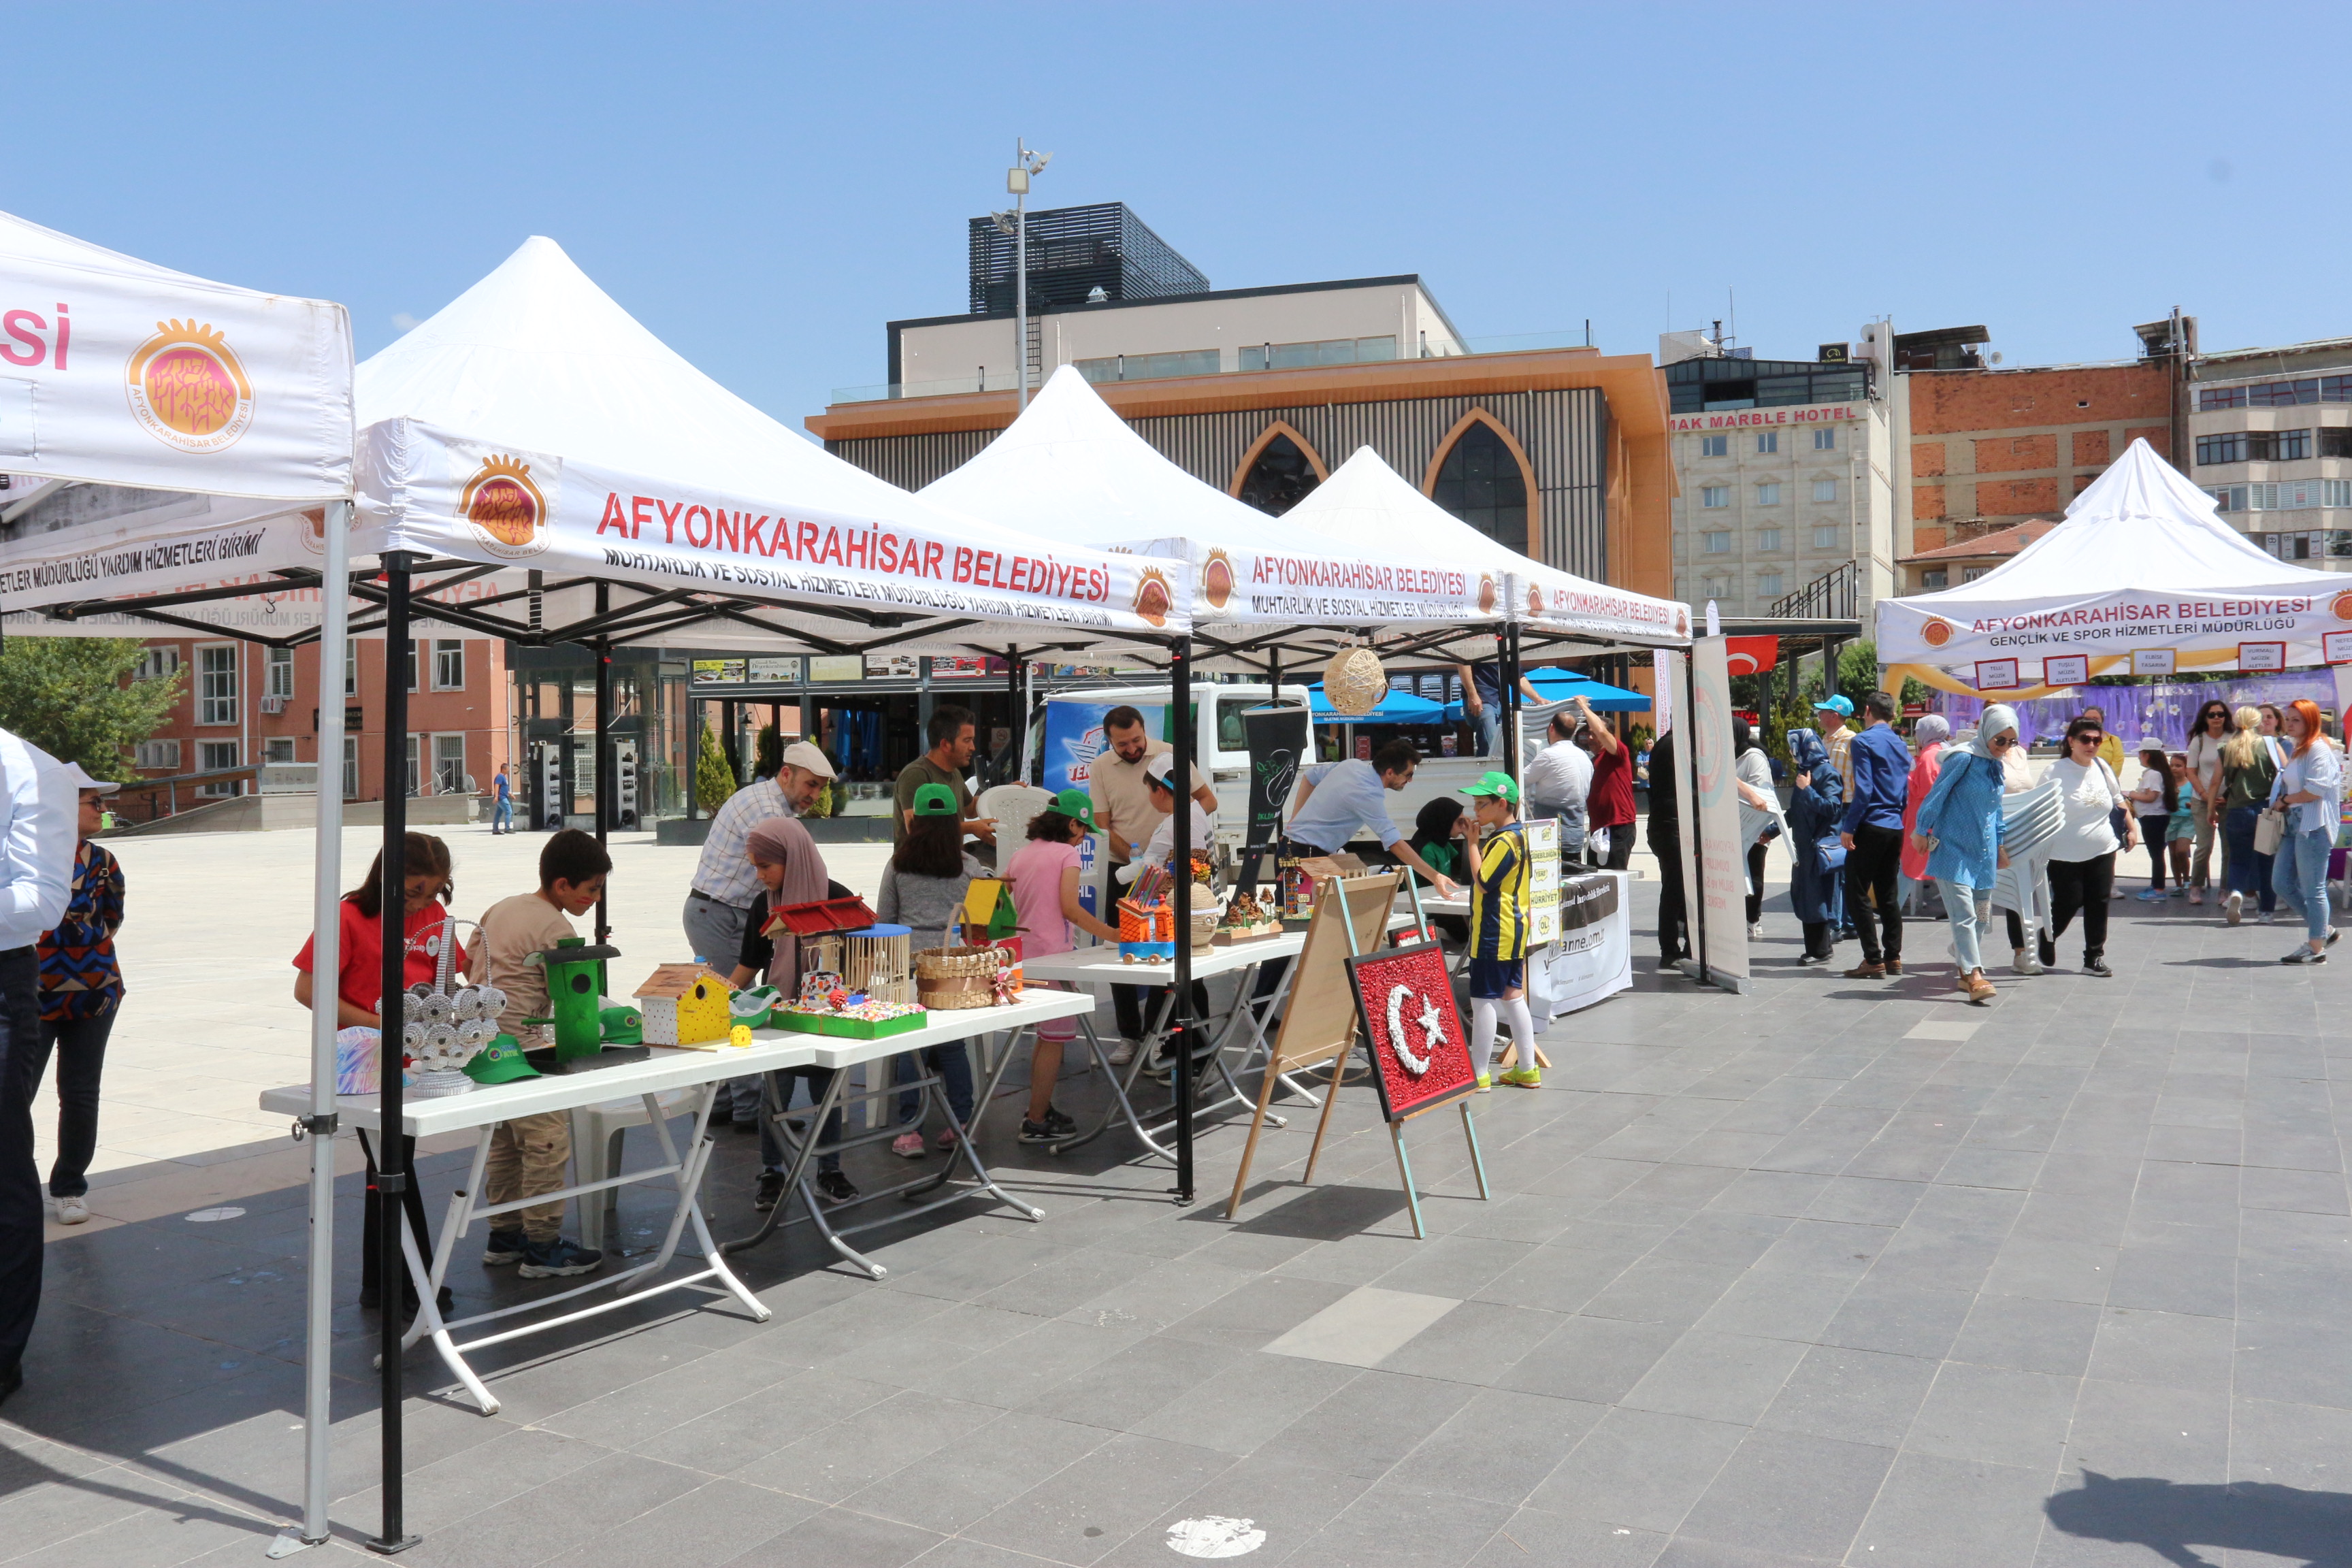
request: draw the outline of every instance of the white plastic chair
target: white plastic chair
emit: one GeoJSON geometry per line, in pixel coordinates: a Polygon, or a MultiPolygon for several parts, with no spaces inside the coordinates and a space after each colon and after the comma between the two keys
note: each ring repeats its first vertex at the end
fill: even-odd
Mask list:
{"type": "MultiPolygon", "coordinates": [[[[625,1134],[627,1128],[649,1124],[642,1097],[576,1108],[571,1111],[575,1185],[604,1180],[621,1173],[625,1134]]],[[[582,1246],[602,1251],[607,1226],[616,1219],[618,1187],[582,1195],[578,1202],[582,1246]]],[[[693,1087],[660,1092],[656,1098],[666,1120],[693,1113],[702,1091],[693,1087]]]]}
{"type": "Polygon", "coordinates": [[[1007,862],[1024,840],[1030,822],[1052,804],[1053,794],[1038,786],[1023,784],[1003,784],[982,791],[975,800],[975,809],[981,816],[992,819],[998,823],[997,841],[1001,864],[1007,862]]]}

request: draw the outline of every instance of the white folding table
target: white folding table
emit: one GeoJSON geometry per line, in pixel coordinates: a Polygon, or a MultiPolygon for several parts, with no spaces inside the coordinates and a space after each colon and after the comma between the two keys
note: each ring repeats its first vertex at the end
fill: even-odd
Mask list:
{"type": "Polygon", "coordinates": [[[974,1096],[974,1119],[985,1112],[1022,1034],[1045,1022],[1090,1014],[1097,1004],[1090,994],[1032,987],[1007,1006],[931,1012],[924,1027],[873,1039],[800,1035],[813,1048],[800,1059],[763,1071],[762,1113],[793,1156],[783,1191],[755,1233],[720,1244],[722,1254],[759,1244],[788,1219],[796,1197],[806,1218],[837,1253],[878,1281],[887,1269],[852,1247],[845,1237],[861,1231],[895,1224],[948,1204],[985,1194],[1034,1221],[1043,1221],[1044,1212],[1015,1198],[997,1185],[980,1158],[975,1140],[946,1102],[941,1077],[931,1068],[903,1082],[884,1082],[880,1065],[897,1056],[942,1045],[964,1043],[978,1048],[983,1037],[1000,1033],[1005,1037],[974,1096]],[[810,1166],[818,1157],[895,1136],[900,1131],[887,1110],[890,1099],[918,1091],[928,1105],[937,1105],[955,1135],[955,1149],[941,1170],[827,1207],[815,1194],[810,1166]],[[790,1066],[825,1068],[832,1074],[816,1105],[792,1114],[804,1118],[805,1131],[794,1131],[775,1071],[790,1066]],[[829,1142],[822,1134],[827,1119],[853,1100],[873,1108],[865,1129],[844,1135],[829,1142]],[[855,1224],[837,1224],[828,1215],[893,1196],[902,1196],[909,1205],[855,1224]],[[950,1183],[960,1163],[968,1168],[974,1183],[918,1202],[950,1183]],[[867,1081],[861,1089],[849,1089],[849,1068],[867,1066],[867,1081]]]}

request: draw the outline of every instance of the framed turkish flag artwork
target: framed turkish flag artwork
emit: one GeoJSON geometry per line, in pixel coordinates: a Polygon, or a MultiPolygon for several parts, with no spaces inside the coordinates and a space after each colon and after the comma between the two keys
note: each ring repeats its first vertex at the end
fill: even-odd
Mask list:
{"type": "Polygon", "coordinates": [[[1440,948],[1429,942],[1387,950],[1346,960],[1384,1115],[1391,1123],[1465,1097],[1475,1091],[1475,1073],[1466,1036],[1455,1013],[1452,985],[1440,948]]]}

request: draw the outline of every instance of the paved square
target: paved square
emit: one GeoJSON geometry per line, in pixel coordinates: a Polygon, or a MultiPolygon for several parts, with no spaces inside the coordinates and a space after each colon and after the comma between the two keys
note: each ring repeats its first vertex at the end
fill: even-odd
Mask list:
{"type": "MultiPolygon", "coordinates": [[[[1914,933],[1916,973],[1888,984],[1796,969],[1797,932],[1776,896],[1750,995],[1711,994],[1642,966],[1637,992],[1553,1026],[1544,1089],[1475,1100],[1494,1199],[1477,1201],[1460,1138],[1442,1120],[1409,1129],[1432,1237],[1414,1242],[1369,1087],[1345,1084],[1315,1189],[1297,1184],[1314,1118],[1267,1133],[1239,1220],[1222,1218],[1241,1130],[1203,1133],[1197,1208],[1167,1204],[1169,1173],[1111,1137],[1060,1161],[1013,1142],[1013,1106],[992,1107],[982,1134],[992,1165],[1050,1216],[1038,1226],[975,1205],[879,1234],[887,1282],[850,1277],[797,1227],[742,1259],[772,1323],[676,1298],[482,1353],[506,1409],[484,1419],[453,1395],[429,1352],[410,1359],[408,1523],[426,1539],[404,1562],[436,1563],[1141,1564],[1211,1550],[1289,1564],[2011,1565],[2344,1563],[2352,1524],[2352,1219],[2334,1072],[2351,1069],[2338,968],[2281,969],[2288,928],[2226,927],[2183,906],[2118,905],[2105,981],[2061,966],[1971,1010],[1949,988],[1940,931],[1914,933]]],[[[26,1386],[0,1417],[0,1563],[251,1563],[299,1504],[303,1204],[297,1152],[222,1086],[299,1076],[301,1044],[283,964],[304,926],[306,837],[265,844],[126,846],[132,892],[124,1076],[109,1075],[107,1218],[54,1242],[26,1386]]],[[[375,1528],[373,1321],[355,1309],[357,1192],[342,1183],[333,1554],[375,1528]]],[[[691,853],[625,844],[622,949],[667,958],[691,853]]],[[[536,839],[456,838],[464,903],[524,879],[536,839]]],[[[724,1131],[708,1195],[721,1235],[749,1228],[752,1141],[724,1131]]],[[[530,1298],[538,1289],[481,1266],[470,1237],[454,1280],[467,1310],[530,1298]]],[[[621,1244],[652,1247],[658,1196],[624,1199],[621,1244]]],[[[425,1160],[427,1208],[438,1214],[461,1162],[446,1151],[425,1160]]],[[[1057,1094],[1083,1116],[1101,1087],[1074,1068],[1057,1094]]],[[[848,1169],[876,1184],[907,1166],[868,1149],[848,1169]]]]}

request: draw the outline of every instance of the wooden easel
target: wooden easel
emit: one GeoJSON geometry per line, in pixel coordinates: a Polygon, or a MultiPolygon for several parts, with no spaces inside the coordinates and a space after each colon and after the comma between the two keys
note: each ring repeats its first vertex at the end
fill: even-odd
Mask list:
{"type": "MultiPolygon", "coordinates": [[[[1280,1035],[1271,1048],[1258,1100],[1225,1215],[1236,1215],[1274,1091],[1283,1074],[1310,1069],[1328,1062],[1335,1063],[1301,1184],[1310,1184],[1340,1085],[1345,1058],[1356,1042],[1359,1017],[1345,960],[1377,950],[1387,927],[1389,911],[1402,872],[1390,871],[1349,879],[1333,878],[1326,882],[1291,978],[1290,1001],[1280,1035]]],[[[1410,1115],[1391,1121],[1390,1129],[1417,1240],[1427,1237],[1402,1131],[1410,1115]]],[[[1467,1098],[1458,1101],[1482,1201],[1490,1196],[1467,1098]]],[[[1412,891],[1416,927],[1424,927],[1416,885],[1412,891]]]]}

